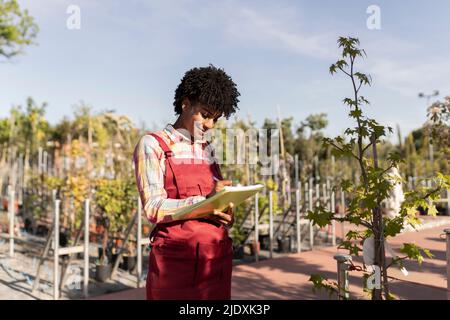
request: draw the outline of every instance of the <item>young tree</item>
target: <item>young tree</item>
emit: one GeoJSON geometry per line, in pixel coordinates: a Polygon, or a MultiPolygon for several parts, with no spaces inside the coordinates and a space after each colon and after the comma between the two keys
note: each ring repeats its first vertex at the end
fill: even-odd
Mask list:
{"type": "Polygon", "coordinates": [[[33,18],[29,15],[27,10],[21,10],[17,0],[0,0],[0,56],[4,58],[9,59],[19,54],[23,53],[23,47],[32,44],[38,32],[38,27],[35,23],[33,18]]]}
{"type": "Polygon", "coordinates": [[[428,108],[427,113],[429,120],[425,125],[425,129],[427,133],[431,138],[431,142],[438,148],[437,150],[442,152],[444,156],[444,159],[448,162],[450,158],[450,96],[446,96],[443,102],[439,101],[435,102],[428,108]]]}
{"type": "MultiPolygon", "coordinates": [[[[428,209],[428,214],[436,214],[436,209],[431,200],[438,198],[441,188],[450,188],[450,177],[439,174],[435,180],[436,185],[433,189],[423,188],[417,191],[407,192],[399,215],[392,219],[382,217],[382,202],[387,198],[392,187],[392,179],[399,181],[400,177],[393,177],[388,174],[390,169],[398,166],[401,159],[398,153],[393,152],[389,154],[384,164],[379,161],[377,147],[388,131],[392,133],[392,128],[382,126],[375,120],[364,115],[362,108],[370,103],[361,93],[362,86],[371,86],[371,76],[356,70],[356,60],[366,56],[365,50],[359,48],[359,39],[340,37],[337,42],[342,51],[342,58],[330,66],[330,73],[342,72],[350,80],[353,91],[352,97],[343,98],[343,103],[350,108],[349,117],[356,121],[356,126],[345,130],[344,136],[339,136],[333,139],[324,137],[324,144],[333,147],[333,154],[337,157],[351,157],[357,161],[361,177],[359,183],[355,184],[348,180],[342,181],[341,186],[350,196],[348,209],[344,218],[337,217],[322,205],[309,212],[307,218],[321,227],[329,225],[331,220],[346,221],[356,226],[364,227],[363,231],[357,229],[348,232],[339,247],[349,250],[349,254],[358,255],[362,250],[360,243],[373,236],[374,250],[373,264],[381,270],[382,286],[372,290],[372,299],[393,298],[389,291],[387,269],[393,265],[401,265],[402,261],[407,258],[415,260],[421,263],[424,254],[431,258],[430,252],[411,243],[404,243],[400,250],[406,256],[394,258],[388,266],[385,256],[385,244],[386,238],[394,236],[401,232],[405,225],[417,226],[421,222],[416,217],[416,207],[421,206],[428,209]]],[[[330,288],[325,279],[319,275],[313,275],[310,280],[318,288],[330,288]]]]}

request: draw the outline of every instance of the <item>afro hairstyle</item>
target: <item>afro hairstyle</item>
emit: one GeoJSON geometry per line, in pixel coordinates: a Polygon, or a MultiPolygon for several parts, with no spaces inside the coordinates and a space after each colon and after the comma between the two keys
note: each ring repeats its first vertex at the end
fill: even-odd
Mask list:
{"type": "Polygon", "coordinates": [[[239,101],[238,97],[240,95],[231,77],[226,74],[224,70],[216,67],[211,64],[207,67],[193,68],[186,72],[180,83],[175,91],[174,104],[174,110],[177,115],[182,114],[182,103],[183,99],[188,98],[193,105],[200,103],[206,106],[214,113],[219,113],[228,119],[230,115],[234,113],[239,109],[237,105],[239,101]]]}

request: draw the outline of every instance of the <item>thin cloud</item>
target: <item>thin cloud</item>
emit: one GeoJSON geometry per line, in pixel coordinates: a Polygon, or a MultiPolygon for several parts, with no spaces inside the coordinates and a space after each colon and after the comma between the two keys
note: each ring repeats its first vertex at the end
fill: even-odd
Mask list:
{"type": "Polygon", "coordinates": [[[225,32],[231,37],[253,42],[261,46],[269,48],[286,50],[310,57],[316,57],[324,59],[330,59],[336,56],[336,36],[334,33],[320,34],[309,34],[303,33],[297,30],[293,31],[293,26],[290,26],[279,19],[273,18],[275,14],[270,15],[265,15],[249,8],[241,8],[225,22],[225,32]]]}
{"type": "Polygon", "coordinates": [[[424,90],[443,89],[450,87],[450,77],[449,79],[450,62],[431,59],[427,61],[412,61],[406,62],[390,59],[374,59],[373,62],[369,62],[367,68],[369,72],[373,77],[376,84],[397,92],[405,96],[416,96],[419,92],[424,90]]]}

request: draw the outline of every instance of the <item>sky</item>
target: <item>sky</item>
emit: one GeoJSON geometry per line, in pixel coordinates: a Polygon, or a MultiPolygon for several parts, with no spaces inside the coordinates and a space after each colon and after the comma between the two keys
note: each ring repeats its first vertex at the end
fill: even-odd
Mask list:
{"type": "Polygon", "coordinates": [[[353,0],[291,1],[135,0],[18,0],[21,7],[28,9],[40,28],[36,44],[25,49],[26,53],[9,61],[0,61],[0,117],[6,117],[13,105],[24,105],[27,97],[33,97],[37,103],[47,102],[47,117],[52,124],[73,113],[73,106],[83,102],[93,107],[94,112],[114,109],[117,113],[128,115],[138,127],[144,125],[150,130],[174,122],[173,102],[174,92],[185,72],[191,68],[212,64],[225,70],[235,81],[241,94],[237,118],[249,118],[261,125],[265,118],[276,119],[278,106],[282,117],[293,117],[295,127],[310,114],[327,113],[329,122],[326,134],[336,136],[352,125],[341,99],[352,94],[351,82],[342,75],[330,76],[328,67],[340,57],[336,41],[339,36],[358,37],[368,56],[359,64],[360,70],[372,76],[374,84],[361,92],[372,103],[365,110],[382,124],[394,127],[399,124],[403,136],[426,121],[426,100],[418,98],[418,92],[430,93],[439,89],[441,99],[450,93],[450,21],[448,17],[450,2],[446,0],[422,1],[377,1],[353,0]],[[72,15],[66,11],[71,4],[80,8],[80,29],[69,29],[66,22],[72,15]],[[374,4],[380,9],[379,29],[369,29],[366,22],[374,16],[367,8],[374,4]]]}

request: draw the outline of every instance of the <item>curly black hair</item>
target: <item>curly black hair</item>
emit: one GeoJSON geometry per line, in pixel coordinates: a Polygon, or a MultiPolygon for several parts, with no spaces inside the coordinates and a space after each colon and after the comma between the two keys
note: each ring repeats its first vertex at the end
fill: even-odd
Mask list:
{"type": "Polygon", "coordinates": [[[182,102],[184,98],[188,98],[193,105],[200,103],[206,105],[214,113],[219,113],[228,119],[231,114],[235,113],[238,108],[237,104],[239,101],[238,97],[240,95],[231,77],[226,74],[224,70],[216,67],[211,64],[207,67],[194,68],[186,72],[180,83],[175,91],[174,104],[174,109],[176,114],[182,114],[182,102]]]}

